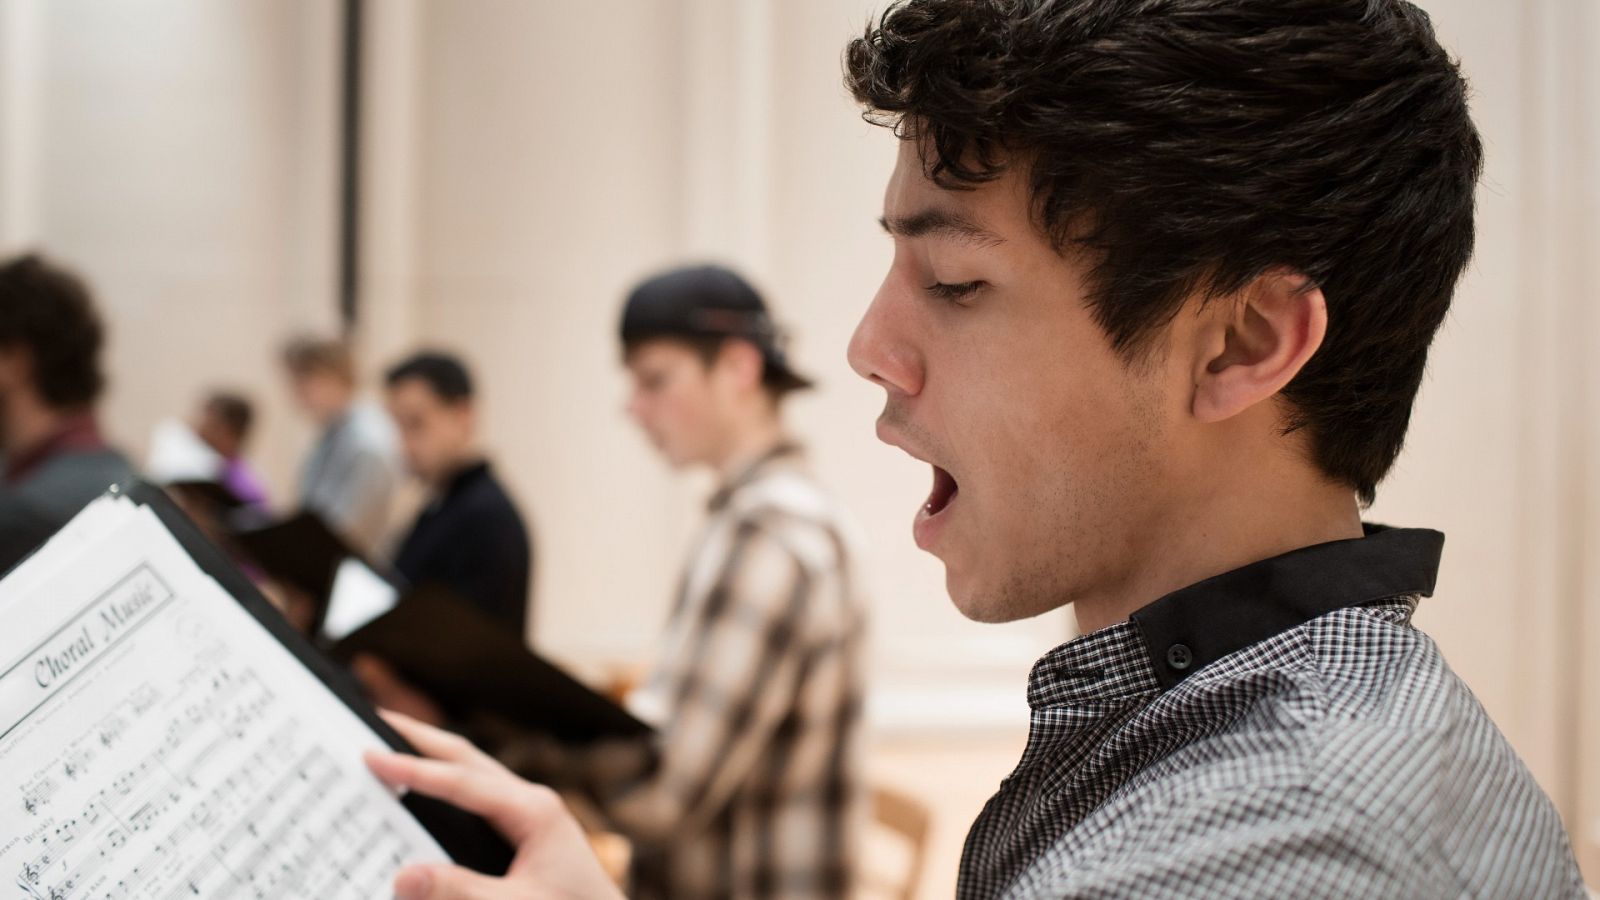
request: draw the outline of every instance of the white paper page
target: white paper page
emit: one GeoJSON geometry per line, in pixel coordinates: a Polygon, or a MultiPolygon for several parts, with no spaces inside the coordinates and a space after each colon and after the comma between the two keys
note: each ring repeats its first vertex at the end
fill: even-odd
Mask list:
{"type": "Polygon", "coordinates": [[[158,423],[152,431],[149,451],[144,468],[145,475],[155,482],[164,484],[192,480],[203,481],[217,478],[223,464],[221,456],[207,444],[185,423],[176,419],[167,419],[158,423]]]}
{"type": "Polygon", "coordinates": [[[357,559],[347,557],[338,567],[330,594],[329,604],[322,627],[323,635],[335,641],[342,640],[371,621],[388,612],[396,605],[399,596],[395,587],[357,559]]]}
{"type": "Polygon", "coordinates": [[[44,580],[64,566],[76,563],[84,549],[134,517],[139,507],[124,495],[104,495],[93,501],[35,552],[16,567],[0,581],[0,607],[14,598],[22,599],[30,595],[30,587],[44,580]]]}
{"type": "Polygon", "coordinates": [[[382,747],[382,741],[194,563],[147,508],[93,543],[76,564],[63,566],[0,609],[0,883],[12,883],[24,897],[165,900],[180,898],[389,898],[393,874],[404,862],[446,859],[442,850],[361,764],[361,749],[382,747]]]}

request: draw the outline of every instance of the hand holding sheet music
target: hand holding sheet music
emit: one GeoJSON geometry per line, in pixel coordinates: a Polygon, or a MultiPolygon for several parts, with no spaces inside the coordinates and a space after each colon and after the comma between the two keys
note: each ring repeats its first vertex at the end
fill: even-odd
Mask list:
{"type": "Polygon", "coordinates": [[[438,843],[361,764],[360,751],[385,749],[385,743],[191,559],[151,510],[124,499],[102,499],[0,585],[0,877],[31,898],[317,897],[322,898],[389,898],[393,874],[406,862],[447,860],[438,843]]]}
{"type": "Polygon", "coordinates": [[[553,791],[525,782],[459,736],[392,714],[388,719],[427,759],[392,753],[369,753],[367,759],[374,772],[395,787],[412,789],[482,815],[518,847],[516,856],[504,878],[490,877],[452,865],[423,863],[406,867],[396,881],[401,900],[513,900],[532,897],[563,897],[577,900],[619,900],[623,897],[597,860],[579,826],[553,791]]]}

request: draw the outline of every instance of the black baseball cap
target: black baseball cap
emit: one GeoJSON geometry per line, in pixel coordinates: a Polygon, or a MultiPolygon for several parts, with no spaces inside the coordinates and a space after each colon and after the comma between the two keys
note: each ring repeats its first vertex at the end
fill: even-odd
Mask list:
{"type": "Polygon", "coordinates": [[[765,360],[763,382],[783,392],[812,387],[812,381],[791,369],[785,352],[786,334],[777,326],[760,294],[738,274],[721,266],[707,265],[671,269],[642,281],[631,291],[625,304],[619,331],[624,345],[662,337],[705,338],[731,337],[748,340],[760,350],[765,360]]]}

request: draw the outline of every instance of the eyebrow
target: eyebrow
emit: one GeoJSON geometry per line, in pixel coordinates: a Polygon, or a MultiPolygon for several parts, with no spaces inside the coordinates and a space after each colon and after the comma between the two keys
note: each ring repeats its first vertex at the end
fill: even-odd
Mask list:
{"type": "Polygon", "coordinates": [[[891,235],[909,238],[929,236],[949,237],[966,243],[988,246],[1004,243],[1003,238],[954,212],[938,209],[929,209],[908,216],[898,217],[880,217],[879,222],[882,228],[891,235]]]}

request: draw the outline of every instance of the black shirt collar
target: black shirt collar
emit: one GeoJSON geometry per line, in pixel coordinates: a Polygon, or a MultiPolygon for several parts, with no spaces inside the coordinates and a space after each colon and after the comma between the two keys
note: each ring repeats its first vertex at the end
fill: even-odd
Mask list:
{"type": "Polygon", "coordinates": [[[1076,639],[1053,650],[1035,665],[1029,683],[1029,702],[1034,709],[1164,690],[1210,663],[1338,609],[1405,597],[1433,595],[1445,536],[1438,531],[1366,525],[1364,538],[1318,544],[1251,564],[1173,592],[1133,613],[1129,620],[1076,639]]]}
{"type": "Polygon", "coordinates": [[[455,490],[471,481],[488,474],[490,470],[490,464],[484,460],[479,460],[468,464],[459,469],[450,480],[450,489],[455,490]]]}
{"type": "Polygon", "coordinates": [[[1404,596],[1433,595],[1445,536],[1439,531],[1364,525],[1365,536],[1306,547],[1216,576],[1168,595],[1133,613],[1130,618],[1142,636],[1162,687],[1172,687],[1190,673],[1218,659],[1338,609],[1404,596]]]}
{"type": "Polygon", "coordinates": [[[430,508],[437,509],[474,482],[490,475],[490,464],[483,459],[467,464],[456,470],[443,485],[429,505],[430,508]]]}

